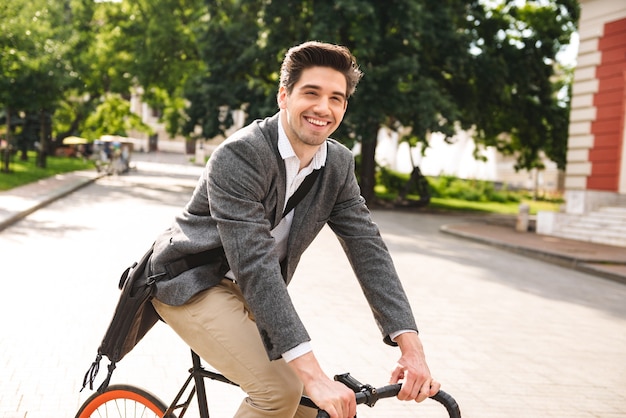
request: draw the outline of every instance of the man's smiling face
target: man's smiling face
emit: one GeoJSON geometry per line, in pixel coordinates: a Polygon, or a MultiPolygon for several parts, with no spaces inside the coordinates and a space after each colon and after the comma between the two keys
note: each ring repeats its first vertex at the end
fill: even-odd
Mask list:
{"type": "Polygon", "coordinates": [[[343,74],[329,67],[311,67],[303,71],[299,80],[294,86],[290,94],[284,87],[280,88],[278,95],[278,103],[281,110],[285,111],[286,115],[283,125],[287,135],[294,148],[305,145],[312,146],[319,146],[337,129],[343,118],[347,107],[346,93],[347,89],[347,83],[343,74]]]}

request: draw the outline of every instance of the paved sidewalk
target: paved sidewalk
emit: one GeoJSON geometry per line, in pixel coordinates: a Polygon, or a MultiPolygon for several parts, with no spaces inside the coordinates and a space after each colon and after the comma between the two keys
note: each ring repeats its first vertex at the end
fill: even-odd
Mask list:
{"type": "MultiPolygon", "coordinates": [[[[626,249],[621,247],[605,245],[541,235],[531,232],[517,232],[512,226],[499,223],[491,223],[488,216],[469,216],[467,222],[446,225],[441,228],[441,232],[484,243],[605,278],[621,282],[626,284],[626,249]]],[[[59,175],[7,191],[0,192],[0,231],[40,208],[102,177],[102,175],[94,171],[81,171],[59,175]]],[[[147,161],[181,163],[186,157],[178,154],[156,153],[142,155],[139,159],[147,161]]]]}
{"type": "Polygon", "coordinates": [[[626,248],[567,239],[537,234],[533,232],[517,232],[514,227],[489,223],[488,221],[478,219],[471,222],[458,224],[444,225],[440,231],[495,246],[522,254],[605,278],[618,281],[626,284],[626,248]]]}
{"type": "Polygon", "coordinates": [[[95,170],[79,171],[56,175],[30,184],[5,191],[0,191],[0,231],[32,213],[38,209],[47,205],[58,199],[63,197],[72,192],[81,188],[103,176],[95,170]]]}

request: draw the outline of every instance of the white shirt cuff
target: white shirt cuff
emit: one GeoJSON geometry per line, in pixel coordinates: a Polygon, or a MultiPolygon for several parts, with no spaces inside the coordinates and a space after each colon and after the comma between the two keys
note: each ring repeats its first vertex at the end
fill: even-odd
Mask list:
{"type": "Polygon", "coordinates": [[[389,334],[391,340],[394,342],[398,336],[404,333],[411,332],[416,334],[418,333],[414,330],[400,330],[389,334]]]}
{"type": "Polygon", "coordinates": [[[304,342],[282,354],[283,359],[287,362],[289,362],[307,353],[312,351],[312,346],[310,342],[304,342]]]}

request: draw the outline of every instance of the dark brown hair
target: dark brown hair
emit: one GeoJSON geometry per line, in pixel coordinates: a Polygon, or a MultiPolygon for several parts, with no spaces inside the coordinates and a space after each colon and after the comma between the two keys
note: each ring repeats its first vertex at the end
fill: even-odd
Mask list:
{"type": "Polygon", "coordinates": [[[285,87],[288,93],[291,93],[294,85],[298,82],[304,70],[313,67],[328,67],[338,71],[345,76],[347,85],[346,98],[350,97],[354,92],[359,81],[363,74],[359,69],[355,58],[347,48],[343,46],[314,41],[310,41],[290,48],[287,52],[281,66],[280,79],[280,86],[285,87]]]}

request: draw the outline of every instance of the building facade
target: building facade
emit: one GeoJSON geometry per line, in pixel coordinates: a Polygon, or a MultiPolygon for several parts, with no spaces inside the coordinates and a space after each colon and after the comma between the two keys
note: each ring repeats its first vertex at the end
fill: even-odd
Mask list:
{"type": "Polygon", "coordinates": [[[565,183],[565,211],[561,214],[538,214],[537,231],[546,234],[626,246],[626,209],[626,96],[626,0],[581,0],[581,17],[579,25],[579,35],[580,41],[573,86],[565,183]],[[577,222],[582,225],[587,221],[589,229],[595,229],[595,233],[583,233],[581,228],[570,227],[577,222]],[[604,219],[603,223],[588,224],[589,218],[604,219]],[[610,237],[603,239],[603,229],[608,229],[610,237]],[[619,240],[619,233],[625,238],[619,240]]]}
{"type": "Polygon", "coordinates": [[[581,18],[579,28],[580,42],[573,89],[565,183],[567,198],[567,212],[582,213],[605,204],[619,201],[620,195],[626,195],[626,154],[625,139],[626,93],[626,0],[583,0],[581,18]]]}

